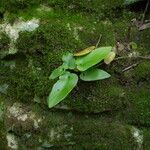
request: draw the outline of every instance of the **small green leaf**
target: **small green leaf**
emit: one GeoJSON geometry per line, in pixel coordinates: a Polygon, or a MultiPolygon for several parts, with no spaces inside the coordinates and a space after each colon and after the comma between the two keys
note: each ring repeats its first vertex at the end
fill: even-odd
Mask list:
{"type": "Polygon", "coordinates": [[[76,60],[77,69],[81,71],[84,71],[100,62],[101,61],[108,55],[112,48],[113,47],[101,47],[99,48],[98,48],[94,50],[90,53],[82,57],[78,57],[76,60]]]}
{"type": "Polygon", "coordinates": [[[67,69],[75,69],[76,67],[75,58],[74,60],[73,54],[69,53],[68,53],[64,55],[63,55],[62,59],[64,63],[64,65],[68,67],[67,69]]]}
{"type": "Polygon", "coordinates": [[[64,73],[65,71],[64,67],[63,66],[59,66],[61,67],[56,68],[51,74],[49,78],[50,79],[54,79],[58,77],[64,73]]]}
{"type": "Polygon", "coordinates": [[[63,74],[63,75],[59,77],[59,79],[54,85],[50,94],[48,98],[48,104],[49,108],[51,108],[57,104],[65,98],[71,91],[76,85],[78,80],[78,76],[75,74],[69,72],[65,72],[65,74],[63,74]]]}
{"type": "Polygon", "coordinates": [[[85,71],[80,74],[80,79],[82,79],[84,81],[92,81],[105,79],[110,77],[111,75],[107,73],[108,72],[95,68],[91,68],[93,69],[89,69],[85,71]]]}

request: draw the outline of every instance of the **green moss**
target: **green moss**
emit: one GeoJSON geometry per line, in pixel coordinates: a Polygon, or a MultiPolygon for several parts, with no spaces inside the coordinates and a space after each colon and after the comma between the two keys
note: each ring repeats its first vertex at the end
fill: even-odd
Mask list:
{"type": "MultiPolygon", "coordinates": [[[[116,122],[112,123],[109,118],[104,118],[99,116],[95,117],[76,114],[75,113],[61,112],[51,112],[38,108],[36,111],[36,115],[43,116],[47,116],[45,117],[44,117],[37,132],[35,129],[29,137],[28,134],[24,129],[24,125],[22,131],[22,133],[19,137],[19,143],[20,147],[24,147],[27,149],[33,149],[39,147],[52,146],[52,150],[54,148],[60,149],[58,148],[67,149],[71,146],[70,150],[71,149],[89,149],[87,148],[93,149],[91,148],[98,149],[102,148],[105,149],[118,149],[118,147],[124,150],[129,149],[135,148],[137,146],[135,142],[131,132],[129,126],[121,123],[120,122],[116,122]]],[[[14,125],[13,132],[17,134],[18,136],[18,128],[17,130],[15,129],[20,127],[14,125]]]]}
{"type": "MultiPolygon", "coordinates": [[[[40,99],[40,103],[45,103],[48,95],[55,81],[50,81],[48,78],[52,70],[61,64],[61,55],[67,51],[73,52],[87,47],[96,44],[100,33],[102,37],[100,44],[100,46],[110,45],[114,46],[114,35],[113,28],[118,29],[118,34],[122,35],[125,31],[121,33],[119,31],[122,26],[115,26],[109,21],[102,21],[95,23],[92,22],[96,21],[95,17],[89,17],[78,14],[74,14],[70,17],[68,17],[72,15],[68,12],[65,16],[63,11],[56,12],[50,12],[49,16],[47,12],[47,14],[41,18],[41,23],[39,28],[34,31],[30,32],[21,32],[18,40],[17,41],[16,46],[18,49],[18,53],[16,56],[20,53],[24,56],[20,61],[15,58],[16,66],[14,69],[10,69],[9,66],[1,68],[1,73],[3,77],[3,83],[9,83],[8,96],[15,101],[22,101],[26,103],[30,103],[36,98],[40,99]]],[[[105,66],[101,68],[110,71],[113,77],[107,80],[90,83],[83,82],[79,82],[78,86],[71,93],[60,105],[66,105],[70,108],[80,111],[93,112],[104,112],[102,111],[111,112],[118,111],[127,107],[130,102],[124,97],[124,93],[126,93],[126,90],[123,86],[124,83],[131,80],[132,82],[133,76],[133,71],[130,77],[124,79],[124,75],[115,75],[116,70],[124,67],[128,61],[124,61],[119,67],[118,63],[114,66],[107,67],[105,66]]],[[[143,75],[139,76],[138,80],[145,76],[143,72],[143,75]]],[[[134,87],[136,85],[137,79],[133,83],[134,87]]],[[[137,75],[140,71],[140,67],[139,70],[136,74],[135,72],[135,78],[137,75]]],[[[148,65],[144,65],[146,69],[148,65]]],[[[37,15],[33,13],[32,16],[37,15]]],[[[135,92],[133,96],[137,95],[135,92]]],[[[145,107],[142,103],[143,107],[145,107]]]]}
{"type": "Polygon", "coordinates": [[[131,131],[129,126],[120,122],[111,122],[110,118],[97,116],[83,115],[75,113],[67,112],[50,112],[49,110],[43,109],[37,105],[30,106],[22,105],[25,113],[31,110],[37,116],[34,116],[43,120],[39,124],[39,129],[31,129],[33,128],[28,129],[27,126],[28,124],[30,127],[30,122],[26,121],[24,122],[20,122],[17,120],[13,122],[13,128],[9,121],[13,120],[6,115],[5,121],[5,125],[7,128],[11,128],[13,133],[17,136],[19,136],[18,141],[20,149],[37,149],[37,147],[41,147],[52,146],[52,149],[58,148],[66,149],[70,148],[71,149],[86,149],[90,148],[99,149],[101,148],[106,149],[118,149],[118,147],[122,149],[131,149],[137,146],[132,135],[131,131]],[[24,124],[22,127],[22,123],[24,124]]]}
{"type": "Polygon", "coordinates": [[[147,61],[140,63],[132,72],[134,77],[138,80],[142,79],[147,81],[144,82],[148,81],[146,82],[149,83],[148,78],[149,80],[150,70],[148,69],[150,65],[150,62],[148,61],[147,61]]]}
{"type": "Polygon", "coordinates": [[[4,33],[0,33],[0,58],[3,58],[8,52],[10,40],[8,36],[4,33]]]}
{"type": "Polygon", "coordinates": [[[105,2],[107,1],[102,0],[88,1],[84,0],[74,1],[76,0],[71,1],[67,1],[65,2],[61,0],[53,0],[51,1],[47,1],[47,4],[51,6],[54,6],[56,8],[64,8],[69,10],[70,11],[76,12],[81,11],[81,12],[95,14],[96,12],[97,16],[98,16],[102,18],[103,17],[107,15],[105,14],[109,14],[110,17],[110,12],[114,12],[110,10],[113,9],[117,7],[122,6],[122,5],[124,1],[122,0],[113,0],[109,3],[105,2]],[[109,11],[108,9],[109,7],[109,11]]]}
{"type": "Polygon", "coordinates": [[[150,53],[148,49],[149,49],[150,45],[149,41],[150,37],[149,34],[150,36],[150,30],[146,29],[141,31],[140,32],[140,33],[136,31],[132,33],[132,37],[131,40],[136,43],[138,48],[137,49],[136,51],[140,53],[140,55],[149,55],[150,53]]]}
{"type": "Polygon", "coordinates": [[[124,73],[122,77],[123,79],[124,77],[124,81],[129,82],[127,83],[131,85],[129,86],[132,86],[145,87],[145,88],[149,86],[150,82],[149,81],[149,73],[150,75],[149,68],[148,70],[150,64],[149,61],[145,60],[146,61],[138,60],[134,60],[128,63],[130,64],[126,65],[129,66],[132,64],[139,63],[137,66],[125,72],[124,73]]]}
{"type": "MultiPolygon", "coordinates": [[[[52,53],[54,53],[57,55],[61,55],[63,51],[73,51],[80,43],[76,40],[74,38],[70,32],[67,28],[65,24],[59,23],[57,19],[56,22],[57,23],[51,23],[49,22],[41,24],[39,28],[37,30],[30,33],[31,32],[24,32],[20,34],[20,38],[17,41],[17,47],[19,50],[21,52],[30,54],[35,53],[35,54],[38,53],[42,55],[48,55],[52,53]]],[[[61,58],[61,56],[55,58],[59,59],[61,58]]],[[[50,63],[49,61],[48,63],[50,63]]]]}
{"type": "Polygon", "coordinates": [[[122,97],[123,92],[124,92],[122,87],[118,85],[118,83],[119,82],[115,81],[115,78],[111,78],[106,80],[94,82],[79,82],[76,89],[73,90],[72,93],[69,98],[64,101],[64,105],[65,104],[73,109],[80,111],[87,112],[94,112],[96,113],[105,111],[108,112],[112,112],[123,108],[123,103],[124,97],[122,97]]]}
{"type": "MultiPolygon", "coordinates": [[[[7,145],[6,136],[6,130],[11,128],[13,133],[18,137],[19,146],[21,150],[32,149],[43,149],[47,146],[53,146],[52,149],[121,149],[125,150],[130,149],[136,149],[137,145],[129,127],[127,124],[131,124],[148,127],[150,125],[149,100],[149,62],[137,59],[133,60],[118,60],[107,66],[102,63],[99,67],[111,73],[112,77],[106,80],[91,82],[87,82],[79,81],[77,86],[65,100],[54,109],[48,110],[47,103],[47,97],[52,87],[56,80],[49,80],[48,78],[53,69],[61,64],[61,57],[66,51],[75,52],[97,43],[100,33],[102,36],[99,46],[114,46],[115,41],[128,42],[133,42],[137,43],[138,47],[136,51],[143,55],[149,54],[149,41],[148,30],[139,32],[135,27],[131,27],[131,36],[128,40],[129,29],[131,25],[130,20],[136,15],[128,10],[123,9],[122,4],[124,0],[114,0],[109,3],[103,0],[87,1],[83,0],[77,1],[49,0],[45,1],[27,1],[9,0],[5,2],[0,2],[1,11],[4,15],[5,19],[13,24],[16,18],[22,17],[25,21],[34,18],[39,18],[40,22],[40,26],[35,31],[29,32],[21,32],[17,40],[16,45],[18,52],[14,55],[9,55],[1,60],[0,65],[0,84],[9,84],[7,94],[3,94],[4,100],[0,99],[7,106],[14,102],[20,101],[24,103],[23,108],[27,111],[32,110],[36,115],[42,119],[38,129],[33,128],[33,121],[23,124],[15,120],[12,129],[11,119],[5,114],[5,122],[0,122],[0,147],[6,149],[3,145],[7,145]],[[135,63],[139,63],[139,65],[129,71],[122,73],[122,69],[135,63]],[[43,4],[50,7],[49,11],[40,10],[41,6],[38,4],[43,4]],[[35,105],[34,101],[40,103],[35,105]],[[68,110],[64,111],[63,108],[68,110]]],[[[0,50],[3,52],[8,50],[10,41],[6,35],[2,34],[0,41],[0,50]]],[[[149,133],[148,129],[143,129],[144,141],[143,148],[149,148],[149,133]]]]}
{"type": "MultiPolygon", "coordinates": [[[[18,53],[10,57],[9,61],[14,60],[16,65],[13,69],[9,70],[9,66],[1,68],[3,76],[3,82],[9,82],[9,87],[8,94],[12,99],[16,100],[20,100],[26,102],[30,102],[29,100],[33,101],[33,98],[37,97],[44,100],[44,103],[46,103],[46,100],[51,88],[55,81],[49,81],[48,77],[53,69],[57,67],[61,62],[61,58],[64,53],[68,51],[72,52],[77,51],[92,45],[95,45],[101,32],[103,36],[101,41],[101,45],[114,45],[113,31],[111,23],[109,21],[105,22],[100,22],[94,25],[93,22],[89,22],[89,18],[85,16],[82,16],[78,14],[71,17],[67,17],[71,15],[71,14],[62,15],[58,12],[59,13],[53,13],[53,15],[45,15],[41,20],[40,27],[34,31],[30,32],[22,32],[20,33],[16,43],[16,48],[18,49],[18,53]],[[8,75],[6,79],[5,75],[6,67],[7,69],[7,73],[8,75]],[[21,56],[21,60],[15,59],[21,56]],[[110,34],[105,34],[107,32],[110,34]],[[64,17],[64,20],[61,19],[64,17]]],[[[6,61],[2,65],[6,66],[6,61]]],[[[92,18],[90,19],[94,21],[96,19],[92,18]]]]}
{"type": "MultiPolygon", "coordinates": [[[[81,47],[82,44],[76,40],[71,35],[71,34],[66,27],[58,23],[53,23],[55,24],[44,24],[39,27],[40,28],[35,31],[30,33],[26,32],[20,34],[20,38],[17,41],[17,47],[20,53],[22,53],[27,56],[29,63],[28,67],[25,69],[15,68],[20,70],[14,72],[18,73],[18,75],[15,75],[19,77],[18,79],[19,90],[22,94],[21,89],[23,90],[27,89],[29,96],[27,97],[33,98],[35,94],[38,96],[43,97],[47,96],[50,90],[49,89],[52,85],[53,81],[49,81],[48,78],[50,74],[51,71],[60,64],[62,54],[68,51],[73,51],[73,49],[77,47],[81,47]],[[29,93],[33,93],[31,97],[29,93]],[[24,82],[27,80],[29,82],[24,82]],[[33,91],[31,90],[29,89],[33,89],[33,91]],[[19,83],[20,81],[22,84],[19,83]],[[25,87],[21,86],[24,85],[25,87]],[[22,77],[25,76],[24,78],[22,77]]],[[[20,97],[21,99],[21,95],[20,93],[20,97]]]]}
{"type": "MultiPolygon", "coordinates": [[[[128,122],[129,123],[137,125],[149,126],[150,122],[149,117],[149,103],[148,103],[150,98],[149,95],[149,84],[150,86],[149,77],[149,61],[139,61],[142,62],[138,64],[138,66],[127,71],[122,74],[121,75],[121,83],[123,86],[124,91],[123,94],[124,99],[123,101],[124,105],[124,109],[119,111],[118,114],[121,114],[122,111],[123,113],[119,118],[121,117],[123,120],[128,122]]],[[[137,60],[135,61],[134,59],[134,62],[129,62],[131,63],[126,66],[130,66],[130,65],[138,62],[137,60]]]]}
{"type": "Polygon", "coordinates": [[[130,149],[132,146],[132,149],[135,145],[135,143],[134,142],[129,144],[128,141],[129,140],[133,139],[130,134],[130,133],[129,129],[124,126],[121,125],[116,123],[113,124],[105,122],[105,123],[98,122],[100,124],[94,123],[95,128],[92,127],[94,126],[90,123],[92,122],[85,122],[87,121],[83,122],[86,123],[89,125],[88,128],[89,131],[93,131],[92,132],[88,132],[88,135],[87,133],[85,129],[86,129],[86,125],[85,124],[81,125],[78,126],[77,130],[84,129],[79,133],[83,136],[78,135],[80,134],[78,133],[75,134],[76,138],[77,140],[78,138],[78,143],[83,143],[81,144],[81,148],[89,149],[87,148],[93,149],[91,148],[98,149],[118,149],[118,147],[122,149],[130,149]],[[96,134],[99,133],[96,137],[94,135],[96,134]],[[88,138],[87,139],[85,142],[84,138],[88,138]],[[87,142],[87,141],[91,141],[92,142],[87,142]],[[113,148],[112,146],[113,144],[113,148]]]}
{"type": "Polygon", "coordinates": [[[149,101],[150,97],[149,95],[149,91],[148,87],[147,89],[143,87],[139,87],[135,89],[134,90],[133,87],[127,89],[125,94],[127,99],[128,104],[127,107],[123,111],[123,118],[124,118],[126,122],[140,126],[149,126],[150,122],[149,115],[150,115],[149,108],[149,101]]]}
{"type": "Polygon", "coordinates": [[[143,49],[144,53],[150,54],[150,52],[148,52],[148,48],[150,47],[149,38],[150,40],[150,30],[146,30],[142,31],[142,32],[139,37],[139,39],[140,41],[136,43],[141,43],[141,45],[140,45],[143,49]]]}
{"type": "Polygon", "coordinates": [[[6,149],[7,150],[6,144],[7,146],[6,135],[6,127],[5,127],[3,118],[4,114],[4,99],[1,94],[0,92],[0,148],[2,149],[6,149]]]}
{"type": "Polygon", "coordinates": [[[7,146],[6,135],[6,129],[5,131],[4,125],[1,121],[0,124],[0,145],[1,149],[3,149],[7,150],[7,146]]]}
{"type": "Polygon", "coordinates": [[[21,0],[7,0],[9,1],[2,0],[0,3],[0,7],[2,10],[2,7],[4,11],[9,11],[15,13],[17,13],[18,9],[25,9],[33,5],[39,4],[39,1],[41,0],[34,0],[30,1],[26,0],[19,1],[21,0]]]}
{"type": "Polygon", "coordinates": [[[106,46],[111,45],[109,46],[114,46],[115,42],[113,29],[112,24],[110,21],[102,21],[98,22],[95,20],[94,24],[86,24],[84,21],[82,24],[83,30],[79,32],[79,36],[81,40],[82,40],[90,46],[91,45],[96,45],[97,42],[100,35],[102,36],[100,42],[99,46],[106,46]],[[108,33],[110,34],[107,34],[108,33]]]}
{"type": "Polygon", "coordinates": [[[107,2],[103,0],[90,1],[86,2],[88,1],[82,0],[78,1],[78,2],[74,0],[75,1],[71,1],[55,0],[47,0],[43,2],[44,1],[38,0],[34,0],[30,1],[26,0],[18,1],[20,0],[9,0],[7,1],[1,1],[0,5],[3,10],[6,11],[15,12],[15,14],[18,10],[19,9],[25,9],[30,7],[33,6],[41,4],[46,4],[52,6],[56,8],[64,8],[70,10],[78,10],[90,12],[99,12],[101,9],[101,12],[107,12],[106,9],[109,10],[106,8],[115,8],[122,5],[125,2],[122,0],[113,0],[109,3],[105,3],[107,2]]]}
{"type": "Polygon", "coordinates": [[[111,21],[113,22],[113,26],[115,33],[116,40],[122,43],[123,42],[130,42],[130,39],[131,41],[133,35],[138,32],[136,31],[138,30],[134,30],[136,29],[131,25],[131,21],[135,16],[136,15],[132,12],[125,10],[123,10],[121,17],[116,18],[115,16],[111,21]]]}
{"type": "Polygon", "coordinates": [[[147,150],[150,149],[150,139],[149,141],[150,135],[150,130],[146,128],[141,129],[143,130],[143,136],[144,134],[143,143],[143,149],[147,150]]]}

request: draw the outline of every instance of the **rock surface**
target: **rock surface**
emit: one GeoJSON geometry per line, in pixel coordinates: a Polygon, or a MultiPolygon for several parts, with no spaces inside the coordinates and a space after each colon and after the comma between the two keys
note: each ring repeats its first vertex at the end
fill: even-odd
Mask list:
{"type": "Polygon", "coordinates": [[[150,53],[149,49],[150,32],[149,28],[141,31],[130,21],[140,16],[143,12],[139,11],[134,12],[133,6],[138,7],[135,5],[125,6],[125,1],[121,0],[113,0],[109,3],[103,0],[87,1],[82,0],[69,2],[58,0],[47,0],[43,2],[36,0],[29,1],[25,0],[20,1],[16,0],[8,0],[4,2],[0,2],[0,96],[0,148],[3,150],[11,150],[15,149],[24,150],[67,149],[71,150],[94,149],[115,150],[119,149],[126,150],[150,150],[150,101],[150,53]],[[107,65],[101,63],[99,67],[104,69],[112,75],[109,79],[100,81],[90,82],[79,81],[78,85],[67,98],[53,109],[48,109],[47,104],[47,97],[55,81],[48,79],[52,70],[60,65],[62,55],[66,52],[75,52],[97,43],[100,33],[102,36],[99,46],[116,46],[117,54],[116,58],[111,64],[107,65]]]}

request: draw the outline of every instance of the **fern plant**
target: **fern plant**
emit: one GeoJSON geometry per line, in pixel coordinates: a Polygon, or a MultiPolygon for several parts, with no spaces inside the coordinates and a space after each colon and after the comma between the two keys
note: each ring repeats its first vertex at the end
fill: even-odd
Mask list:
{"type": "Polygon", "coordinates": [[[48,104],[49,108],[52,108],[53,107],[63,100],[72,90],[77,84],[79,78],[84,81],[92,81],[105,79],[110,77],[110,74],[103,70],[99,69],[95,67],[94,66],[103,60],[104,60],[105,63],[108,64],[114,59],[116,53],[112,52],[112,47],[103,47],[97,48],[94,46],[91,47],[87,48],[80,52],[74,54],[70,53],[68,53],[62,56],[62,61],[63,61],[62,65],[55,69],[51,74],[49,78],[49,79],[53,79],[58,78],[58,80],[53,86],[48,98],[48,104]],[[79,76],[78,78],[78,75],[74,72],[78,72],[79,76]]]}

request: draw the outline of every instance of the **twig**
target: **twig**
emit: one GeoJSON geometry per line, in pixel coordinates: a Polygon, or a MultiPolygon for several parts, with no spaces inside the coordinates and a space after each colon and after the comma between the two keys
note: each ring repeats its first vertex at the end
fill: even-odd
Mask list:
{"type": "Polygon", "coordinates": [[[150,56],[122,56],[124,57],[120,57],[113,59],[115,60],[128,59],[137,59],[138,58],[143,59],[150,60],[150,56]]]}
{"type": "Polygon", "coordinates": [[[137,64],[133,64],[129,66],[122,70],[122,72],[128,71],[129,70],[137,66],[139,64],[135,63],[137,64]]]}
{"type": "Polygon", "coordinates": [[[98,41],[96,44],[96,48],[97,48],[100,42],[102,35],[100,34],[98,41]]]}
{"type": "Polygon", "coordinates": [[[140,26],[139,29],[140,31],[146,29],[150,28],[150,22],[148,23],[146,23],[140,26]]]}
{"type": "Polygon", "coordinates": [[[145,16],[148,9],[149,3],[150,1],[148,0],[147,1],[147,2],[144,12],[141,22],[143,25],[145,17],[145,16]]]}

